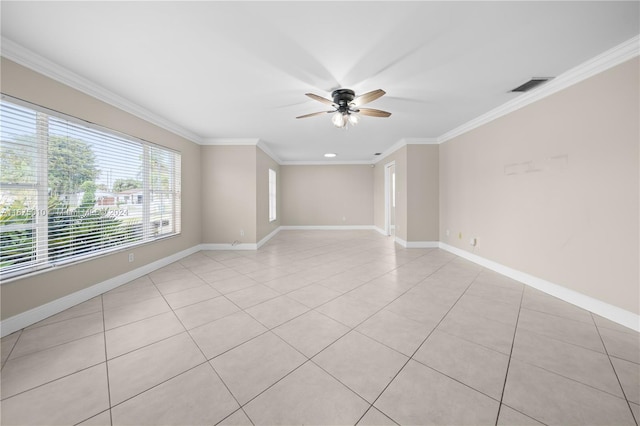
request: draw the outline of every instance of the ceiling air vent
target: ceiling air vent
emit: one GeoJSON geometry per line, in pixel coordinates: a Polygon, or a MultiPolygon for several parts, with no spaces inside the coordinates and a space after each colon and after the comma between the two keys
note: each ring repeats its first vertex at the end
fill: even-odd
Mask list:
{"type": "Polygon", "coordinates": [[[533,78],[527,82],[511,90],[511,92],[526,92],[531,90],[543,84],[552,79],[551,77],[539,77],[537,78],[533,78]]]}

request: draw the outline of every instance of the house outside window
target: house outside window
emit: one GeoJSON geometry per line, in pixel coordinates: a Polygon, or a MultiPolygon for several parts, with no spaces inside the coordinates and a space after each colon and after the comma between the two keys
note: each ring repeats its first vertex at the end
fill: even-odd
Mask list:
{"type": "Polygon", "coordinates": [[[181,229],[181,160],[180,153],[53,111],[3,95],[0,106],[0,276],[4,279],[104,254],[180,233],[181,229]]]}

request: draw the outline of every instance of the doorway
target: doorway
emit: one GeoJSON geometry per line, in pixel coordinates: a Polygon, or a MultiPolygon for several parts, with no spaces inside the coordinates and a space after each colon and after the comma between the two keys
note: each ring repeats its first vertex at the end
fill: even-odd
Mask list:
{"type": "Polygon", "coordinates": [[[396,187],[395,182],[396,178],[395,167],[395,162],[390,162],[385,165],[385,232],[387,236],[395,235],[396,213],[395,215],[396,197],[396,187]]]}

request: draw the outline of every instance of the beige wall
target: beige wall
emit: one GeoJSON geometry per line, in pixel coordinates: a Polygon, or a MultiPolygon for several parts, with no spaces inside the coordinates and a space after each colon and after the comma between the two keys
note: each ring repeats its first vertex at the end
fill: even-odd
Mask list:
{"type": "Polygon", "coordinates": [[[4,283],[0,286],[1,306],[1,318],[4,319],[83,289],[146,264],[200,244],[201,231],[200,178],[199,146],[185,139],[116,108],[3,58],[0,63],[1,87],[3,93],[101,125],[124,133],[180,151],[182,155],[182,229],[181,235],[77,264],[63,267],[4,283]],[[127,257],[128,252],[135,253],[135,262],[129,263],[127,257]]]}
{"type": "Polygon", "coordinates": [[[182,152],[182,235],[3,284],[0,288],[2,320],[201,243],[257,243],[279,225],[372,225],[384,229],[384,164],[396,161],[396,236],[407,241],[441,241],[639,314],[640,183],[639,150],[639,71],[637,58],[440,145],[407,145],[379,161],[374,169],[367,165],[279,166],[257,146],[200,146],[109,105],[2,58],[0,83],[3,92],[182,152]],[[278,221],[268,222],[268,172],[270,166],[278,172],[278,221]],[[126,255],[133,250],[136,261],[128,264],[126,255]],[[479,245],[472,249],[467,242],[475,236],[479,245]]]}
{"type": "Polygon", "coordinates": [[[639,139],[639,62],[636,58],[440,145],[440,236],[442,241],[510,267],[563,286],[635,313],[640,313],[639,248],[639,139]],[[478,237],[478,245],[473,251],[468,242],[471,237],[478,237]]]}
{"type": "Polygon", "coordinates": [[[256,146],[201,146],[202,206],[202,243],[225,244],[231,244],[235,241],[242,243],[256,243],[256,146]],[[244,232],[243,237],[240,230],[244,232]]]}
{"type": "Polygon", "coordinates": [[[282,203],[280,166],[258,146],[256,153],[256,233],[257,231],[256,242],[260,241],[280,226],[282,213],[281,209],[282,203]],[[277,187],[276,192],[276,220],[272,222],[269,221],[269,169],[275,170],[276,174],[276,183],[277,187]]]}
{"type": "Polygon", "coordinates": [[[289,226],[298,226],[313,225],[318,226],[369,225],[373,224],[373,198],[374,168],[368,165],[284,165],[280,167],[282,202],[282,225],[289,226]]]}
{"type": "Polygon", "coordinates": [[[421,242],[428,241],[435,242],[439,240],[439,145],[407,145],[406,189],[407,234],[406,240],[412,242],[421,242]]]}

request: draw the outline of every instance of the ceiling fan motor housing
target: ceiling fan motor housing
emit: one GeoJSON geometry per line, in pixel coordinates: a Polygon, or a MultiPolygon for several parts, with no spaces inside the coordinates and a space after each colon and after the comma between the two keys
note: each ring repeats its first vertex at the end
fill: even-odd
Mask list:
{"type": "Polygon", "coordinates": [[[338,112],[345,113],[349,113],[349,105],[355,98],[355,91],[348,89],[338,89],[332,92],[333,101],[338,107],[338,112]]]}

